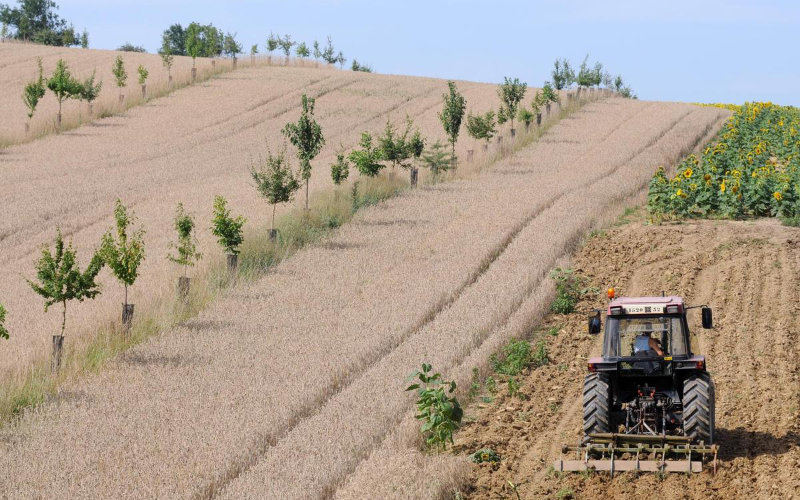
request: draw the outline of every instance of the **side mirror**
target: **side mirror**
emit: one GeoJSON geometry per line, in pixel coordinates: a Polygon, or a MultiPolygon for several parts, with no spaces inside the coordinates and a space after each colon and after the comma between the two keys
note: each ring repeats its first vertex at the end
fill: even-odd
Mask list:
{"type": "Polygon", "coordinates": [[[712,309],[708,307],[704,307],[701,309],[702,321],[702,327],[705,329],[709,329],[713,328],[713,320],[712,309]]]}
{"type": "Polygon", "coordinates": [[[601,321],[599,313],[598,314],[589,318],[588,323],[588,330],[590,334],[599,334],[601,330],[601,321]]]}

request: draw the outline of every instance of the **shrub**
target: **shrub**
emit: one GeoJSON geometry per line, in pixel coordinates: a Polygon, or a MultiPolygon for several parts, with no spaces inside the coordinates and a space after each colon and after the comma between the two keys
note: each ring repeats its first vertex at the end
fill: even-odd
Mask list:
{"type": "Polygon", "coordinates": [[[574,311],[575,306],[580,297],[580,280],[571,268],[556,268],[551,272],[550,277],[556,282],[556,296],[551,305],[551,311],[558,314],[568,314],[574,311]]]}
{"type": "Polygon", "coordinates": [[[541,338],[537,343],[531,359],[535,366],[542,366],[548,363],[549,361],[546,342],[541,338]]]}
{"type": "Polygon", "coordinates": [[[370,73],[373,71],[371,66],[365,64],[361,64],[355,59],[353,59],[351,66],[351,70],[357,72],[365,72],[370,73]]]}
{"type": "Polygon", "coordinates": [[[212,234],[218,238],[218,242],[228,254],[235,255],[239,254],[239,247],[243,241],[243,233],[242,228],[246,220],[243,216],[232,217],[230,210],[227,207],[227,201],[224,197],[217,195],[213,205],[212,234]]]}
{"type": "Polygon", "coordinates": [[[440,373],[431,374],[432,369],[430,364],[422,364],[422,371],[416,371],[409,376],[407,380],[416,378],[420,381],[407,387],[405,391],[416,391],[418,399],[416,403],[417,413],[414,418],[424,421],[420,431],[426,436],[426,445],[444,450],[448,443],[453,444],[452,434],[459,428],[463,415],[463,411],[457,399],[447,395],[453,393],[457,387],[455,381],[444,381],[440,373]]]}
{"type": "Polygon", "coordinates": [[[115,205],[114,214],[116,226],[116,240],[110,231],[106,232],[102,238],[99,254],[104,263],[108,265],[115,277],[124,285],[124,304],[128,305],[128,287],[133,285],[138,275],[138,268],[145,256],[144,247],[144,236],[145,232],[141,227],[128,235],[128,228],[136,220],[118,198],[115,205]]]}
{"type": "Polygon", "coordinates": [[[339,185],[348,178],[349,174],[349,163],[344,153],[340,151],[337,155],[337,161],[331,165],[331,176],[333,181],[335,185],[339,185]]]}
{"type": "Polygon", "coordinates": [[[5,325],[5,321],[7,312],[3,305],[0,303],[0,338],[9,339],[9,333],[5,325]]]}
{"type": "Polygon", "coordinates": [[[495,451],[490,448],[484,448],[476,451],[469,456],[470,460],[474,463],[496,462],[500,462],[500,457],[495,451]]]}
{"type": "Polygon", "coordinates": [[[525,340],[512,340],[503,347],[503,358],[501,361],[495,353],[490,358],[490,362],[494,371],[498,373],[513,376],[517,375],[525,368],[531,364],[532,360],[531,348],[529,342],[525,340]]]}
{"type": "Polygon", "coordinates": [[[128,52],[143,53],[147,52],[145,48],[141,46],[137,46],[127,42],[116,49],[118,51],[128,52]]]}

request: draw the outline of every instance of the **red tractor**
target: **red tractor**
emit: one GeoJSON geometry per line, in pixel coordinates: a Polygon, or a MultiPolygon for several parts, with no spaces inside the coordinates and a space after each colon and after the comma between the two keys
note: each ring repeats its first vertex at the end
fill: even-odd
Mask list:
{"type": "MultiPolygon", "coordinates": [[[[554,466],[561,471],[593,469],[611,471],[630,470],[676,472],[700,472],[706,458],[712,458],[715,470],[717,447],[714,443],[715,401],[714,384],[706,368],[706,358],[692,351],[690,334],[686,317],[688,309],[701,308],[703,328],[712,328],[712,310],[706,306],[686,307],[682,298],[677,296],[614,298],[611,288],[607,310],[602,356],[590,358],[583,388],[583,438],[578,446],[564,448],[565,452],[576,451],[578,460],[558,460],[554,466]]],[[[601,333],[600,310],[589,321],[589,333],[601,333]]]]}

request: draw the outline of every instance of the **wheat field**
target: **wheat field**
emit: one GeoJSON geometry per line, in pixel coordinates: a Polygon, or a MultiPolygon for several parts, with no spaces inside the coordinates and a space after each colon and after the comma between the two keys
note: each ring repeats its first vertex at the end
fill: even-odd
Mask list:
{"type": "MultiPolygon", "coordinates": [[[[258,280],[232,289],[197,317],[124,354],[96,375],[80,380],[0,434],[0,490],[21,498],[32,496],[294,498],[385,496],[435,498],[463,474],[463,464],[454,459],[425,458],[409,451],[411,397],[403,392],[405,376],[426,361],[462,380],[507,338],[518,335],[537,317],[550,290],[546,275],[590,226],[620,202],[640,192],[658,165],[671,163],[718,129],[725,110],[612,98],[593,103],[559,122],[539,141],[472,177],[420,188],[363,211],[319,245],[305,248],[258,280]],[[420,473],[438,477],[436,484],[421,480],[420,473]]],[[[131,203],[148,230],[148,258],[134,303],[179,273],[163,259],[171,233],[171,213],[177,200],[208,222],[213,194],[225,194],[235,209],[264,224],[266,208],[247,181],[247,164],[266,141],[276,144],[282,124],[297,117],[300,93],[318,96],[317,111],[328,142],[315,165],[329,165],[339,143],[351,147],[361,130],[379,131],[388,119],[414,118],[428,137],[442,137],[437,117],[445,82],[431,79],[348,73],[327,69],[269,67],[240,69],[79,130],[10,149],[0,155],[11,180],[0,197],[11,210],[0,231],[2,297],[9,309],[25,312],[9,320],[9,329],[18,333],[2,354],[2,367],[11,371],[43,350],[57,318],[43,315],[18,275],[29,273],[37,246],[51,238],[58,219],[84,256],[111,223],[110,212],[116,195],[131,203]]],[[[71,309],[69,324],[89,326],[118,313],[120,297],[108,276],[103,299],[71,309]]],[[[494,85],[458,82],[473,111],[498,106],[494,85]]],[[[327,168],[317,167],[311,180],[313,190],[330,186],[327,168]]],[[[200,242],[207,259],[219,252],[206,234],[200,242]]],[[[464,136],[458,152],[473,146],[464,136]]]]}
{"type": "MultiPolygon", "coordinates": [[[[245,66],[146,103],[118,115],[98,120],[77,129],[0,150],[0,167],[5,181],[0,186],[0,199],[5,209],[0,225],[0,300],[9,310],[7,325],[13,335],[0,352],[0,374],[5,377],[25,370],[33,361],[48,356],[51,335],[59,332],[60,320],[57,309],[44,314],[41,301],[23,280],[35,276],[33,264],[43,245],[53,242],[57,225],[76,246],[80,263],[85,265],[103,233],[111,227],[114,202],[117,196],[134,211],[146,232],[146,256],[139,279],[130,290],[130,302],[137,304],[137,312],[147,310],[153,299],[170,293],[181,270],[165,258],[174,235],[172,217],[179,200],[196,217],[202,261],[194,273],[225,258],[209,231],[213,198],[217,193],[228,198],[232,210],[248,217],[247,232],[268,227],[269,206],[257,195],[247,168],[270,146],[274,151],[284,142],[279,129],[299,116],[300,96],[304,93],[317,98],[317,116],[328,142],[313,164],[312,192],[331,189],[330,166],[339,147],[352,147],[359,140],[361,131],[381,132],[388,118],[400,125],[407,115],[413,118],[427,138],[443,138],[437,115],[446,83],[436,79],[362,74],[322,67],[245,66]]],[[[67,315],[67,345],[78,346],[88,341],[98,325],[118,321],[123,290],[106,269],[101,275],[102,295],[93,301],[70,305],[67,315]]],[[[61,56],[84,70],[95,65],[109,66],[115,52],[37,48],[50,51],[48,62],[61,56]]],[[[495,85],[458,82],[472,109],[482,110],[498,106],[495,85]]],[[[19,58],[34,56],[32,46],[21,44],[0,45],[0,63],[21,73],[19,58]]],[[[463,137],[458,149],[463,156],[471,143],[463,137]]],[[[0,101],[3,110],[22,102],[0,101]]],[[[159,56],[144,54],[149,61],[159,56]]]]}

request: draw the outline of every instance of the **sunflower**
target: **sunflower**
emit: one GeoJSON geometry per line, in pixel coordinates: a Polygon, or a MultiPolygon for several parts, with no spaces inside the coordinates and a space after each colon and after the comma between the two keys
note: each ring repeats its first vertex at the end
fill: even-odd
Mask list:
{"type": "Polygon", "coordinates": [[[704,176],[704,180],[707,182],[711,180],[711,175],[707,173],[704,176]]]}
{"type": "Polygon", "coordinates": [[[723,194],[726,191],[726,187],[724,179],[720,185],[720,190],[723,194]]]}
{"type": "Polygon", "coordinates": [[[683,173],[683,176],[687,179],[691,178],[693,174],[693,170],[690,168],[686,168],[683,173]]]}
{"type": "Polygon", "coordinates": [[[780,201],[782,200],[782,193],[777,191],[773,193],[773,198],[774,196],[775,200],[780,201]]]}

